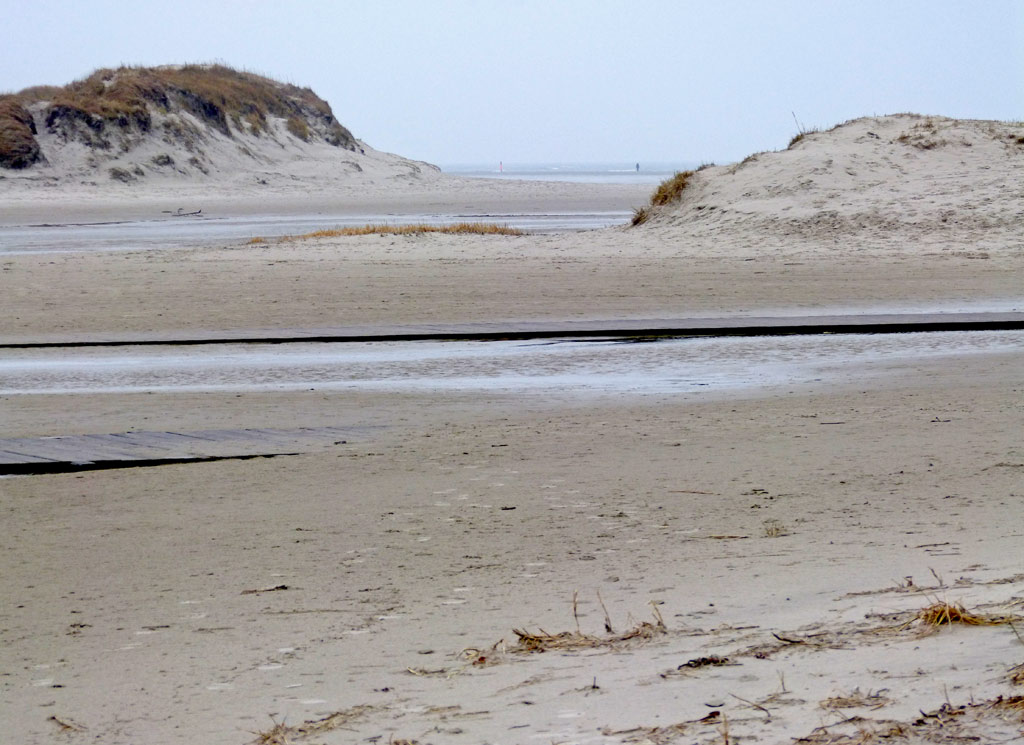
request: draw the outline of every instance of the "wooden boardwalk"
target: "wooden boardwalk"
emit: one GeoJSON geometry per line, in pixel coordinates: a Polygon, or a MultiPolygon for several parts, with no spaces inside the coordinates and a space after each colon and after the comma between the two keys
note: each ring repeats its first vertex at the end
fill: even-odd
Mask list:
{"type": "Polygon", "coordinates": [[[454,324],[369,325],[325,328],[195,331],[185,334],[180,332],[77,334],[27,338],[0,335],[0,349],[97,346],[172,345],[178,346],[238,343],[349,343],[415,341],[472,341],[554,338],[576,338],[622,336],[771,336],[795,334],[888,333],[927,331],[1011,330],[1024,328],[1024,311],[858,313],[767,317],[742,316],[605,320],[478,322],[454,324]]]}
{"type": "Polygon", "coordinates": [[[363,427],[320,427],[318,428],[205,430],[188,432],[144,431],[109,434],[66,435],[45,437],[0,439],[0,474],[53,472],[218,459],[254,457],[320,451],[346,443],[367,429],[363,427]]]}

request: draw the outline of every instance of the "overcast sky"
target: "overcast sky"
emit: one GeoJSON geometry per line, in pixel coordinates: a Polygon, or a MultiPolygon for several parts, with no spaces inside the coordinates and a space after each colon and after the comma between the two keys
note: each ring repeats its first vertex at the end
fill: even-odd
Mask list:
{"type": "Polygon", "coordinates": [[[733,161],[755,151],[785,147],[798,127],[828,126],[857,116],[909,111],[972,118],[1024,120],[1024,0],[735,0],[477,0],[228,1],[0,0],[0,90],[69,82],[103,66],[219,61],[311,88],[330,102],[339,120],[373,147],[436,163],[668,161],[733,161]]]}

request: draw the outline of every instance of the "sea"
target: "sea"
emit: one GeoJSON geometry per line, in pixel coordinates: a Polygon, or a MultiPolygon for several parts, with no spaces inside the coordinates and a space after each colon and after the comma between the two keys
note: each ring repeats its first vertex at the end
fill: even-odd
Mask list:
{"type": "Polygon", "coordinates": [[[497,161],[493,163],[444,164],[440,166],[444,172],[462,177],[519,180],[552,181],[609,184],[647,184],[656,185],[680,171],[695,169],[700,165],[695,162],[616,162],[594,163],[522,163],[497,161]]]}

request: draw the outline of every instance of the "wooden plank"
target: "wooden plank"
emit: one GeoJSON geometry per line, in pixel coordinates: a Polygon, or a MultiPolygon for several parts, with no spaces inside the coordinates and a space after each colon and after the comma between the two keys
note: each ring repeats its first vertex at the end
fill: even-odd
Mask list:
{"type": "Polygon", "coordinates": [[[267,428],[210,430],[187,432],[149,431],[0,439],[0,466],[40,464],[67,464],[148,461],[159,461],[252,456],[314,451],[333,446],[340,440],[353,438],[356,428],[331,427],[307,428],[291,429],[267,428]]]}
{"type": "Polygon", "coordinates": [[[58,462],[53,459],[31,454],[9,450],[0,450],[0,464],[13,463],[28,463],[37,462],[41,463],[48,462],[58,462]]]}

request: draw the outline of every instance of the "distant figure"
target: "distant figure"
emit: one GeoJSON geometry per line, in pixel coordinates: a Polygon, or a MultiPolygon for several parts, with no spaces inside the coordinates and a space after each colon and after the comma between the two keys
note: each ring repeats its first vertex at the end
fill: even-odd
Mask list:
{"type": "Polygon", "coordinates": [[[639,173],[640,169],[639,163],[636,163],[636,172],[639,173]]]}

